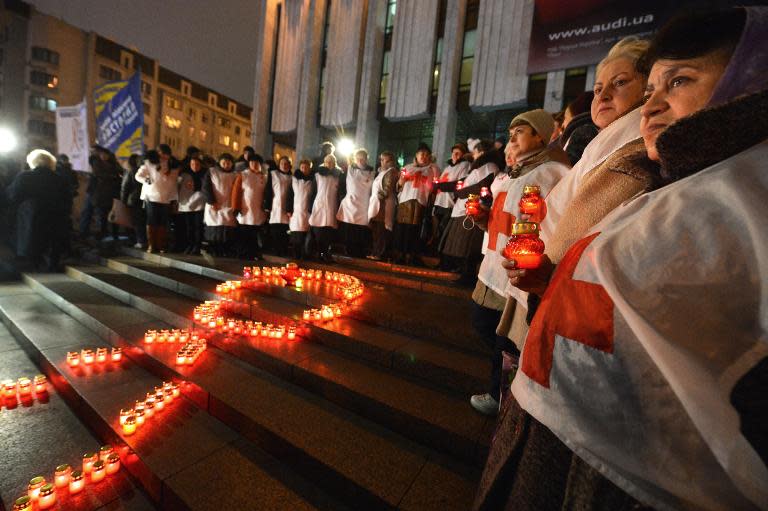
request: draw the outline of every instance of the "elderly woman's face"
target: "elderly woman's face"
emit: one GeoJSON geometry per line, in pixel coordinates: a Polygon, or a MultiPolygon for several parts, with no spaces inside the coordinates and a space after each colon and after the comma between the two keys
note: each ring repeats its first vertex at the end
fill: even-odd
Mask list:
{"type": "Polygon", "coordinates": [[[596,126],[601,129],[605,128],[630,109],[641,100],[645,84],[644,76],[635,71],[633,62],[625,58],[618,58],[608,62],[601,67],[596,79],[593,89],[595,95],[591,105],[591,116],[596,126]]]}
{"type": "Polygon", "coordinates": [[[659,159],[656,143],[657,138],[666,128],[677,120],[697,112],[707,105],[717,84],[727,65],[729,59],[724,56],[718,58],[712,55],[706,55],[698,58],[679,60],[660,60],[654,63],[650,73],[643,104],[640,130],[650,159],[655,160],[659,159]]]}

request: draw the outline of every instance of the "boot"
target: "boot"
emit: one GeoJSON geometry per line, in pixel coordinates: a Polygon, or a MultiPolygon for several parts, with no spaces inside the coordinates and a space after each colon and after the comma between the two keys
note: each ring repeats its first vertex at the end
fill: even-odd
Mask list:
{"type": "Polygon", "coordinates": [[[147,253],[155,253],[157,245],[156,240],[156,227],[154,226],[147,225],[146,229],[147,235],[147,253]]]}

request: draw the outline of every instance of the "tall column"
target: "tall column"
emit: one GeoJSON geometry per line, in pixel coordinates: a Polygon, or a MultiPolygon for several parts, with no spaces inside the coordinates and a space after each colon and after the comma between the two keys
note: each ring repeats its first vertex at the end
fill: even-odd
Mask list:
{"type": "Polygon", "coordinates": [[[368,7],[366,30],[360,84],[360,95],[358,107],[355,139],[356,145],[364,147],[371,152],[371,160],[375,157],[374,151],[378,151],[379,122],[377,116],[379,102],[382,67],[387,2],[383,0],[370,0],[368,7]]]}
{"type": "Polygon", "coordinates": [[[390,71],[385,112],[386,117],[391,120],[406,120],[426,117],[428,115],[433,79],[434,57],[437,27],[436,19],[439,9],[439,0],[398,0],[394,23],[390,71]]]}
{"type": "Polygon", "coordinates": [[[310,0],[283,0],[277,45],[277,55],[275,67],[275,75],[272,99],[271,127],[272,133],[291,133],[297,131],[298,111],[302,81],[303,56],[305,49],[307,34],[307,29],[311,15],[308,10],[310,0]]]}
{"type": "Polygon", "coordinates": [[[555,113],[562,109],[563,105],[563,98],[565,75],[565,70],[560,70],[558,71],[551,71],[547,73],[547,79],[545,89],[545,96],[543,108],[548,112],[555,113]]]}
{"type": "Polygon", "coordinates": [[[447,160],[450,153],[450,148],[454,142],[457,117],[456,104],[463,49],[465,18],[466,14],[467,0],[447,0],[446,17],[443,38],[441,62],[432,146],[432,150],[437,156],[437,161],[441,162],[447,160]]]}
{"type": "Polygon", "coordinates": [[[308,13],[314,13],[314,17],[308,19],[301,75],[301,84],[299,100],[296,145],[296,158],[311,157],[317,153],[317,146],[319,142],[319,129],[317,123],[317,117],[319,97],[319,89],[325,20],[325,14],[327,10],[327,0],[309,0],[308,13]]]}
{"type": "Polygon", "coordinates": [[[272,99],[272,87],[276,44],[277,16],[277,0],[256,0],[259,6],[258,10],[259,14],[256,20],[255,28],[260,35],[255,52],[256,58],[256,71],[254,83],[254,92],[251,137],[251,144],[257,152],[267,157],[272,151],[272,138],[270,132],[270,111],[272,99]]]}

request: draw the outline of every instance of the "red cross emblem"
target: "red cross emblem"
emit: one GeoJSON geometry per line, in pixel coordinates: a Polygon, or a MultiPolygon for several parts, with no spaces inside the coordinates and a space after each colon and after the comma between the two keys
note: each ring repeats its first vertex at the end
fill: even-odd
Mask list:
{"type": "Polygon", "coordinates": [[[558,266],[531,324],[524,348],[521,369],[529,378],[548,389],[553,360],[555,334],[607,353],[613,353],[613,302],[601,285],[573,280],[573,274],[583,252],[599,233],[596,233],[575,243],[568,251],[558,266]]]}
{"type": "Polygon", "coordinates": [[[489,214],[488,231],[489,236],[488,249],[494,251],[496,250],[498,233],[502,233],[506,236],[510,236],[512,231],[512,227],[515,222],[515,216],[503,210],[504,205],[507,197],[507,191],[499,193],[500,194],[494,198],[491,210],[489,214]]]}

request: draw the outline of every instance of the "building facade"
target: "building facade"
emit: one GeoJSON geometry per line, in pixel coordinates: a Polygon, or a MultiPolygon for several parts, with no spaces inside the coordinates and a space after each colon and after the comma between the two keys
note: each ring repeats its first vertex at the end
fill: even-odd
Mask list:
{"type": "Polygon", "coordinates": [[[29,149],[41,147],[56,152],[55,112],[57,107],[78,104],[85,98],[88,102],[90,139],[95,140],[95,123],[92,92],[101,83],[129,78],[135,72],[141,73],[144,120],[144,143],[148,148],[167,143],[177,155],[183,156],[186,147],[193,145],[214,157],[224,152],[239,153],[251,139],[251,108],[166,68],[153,59],[93,32],[83,31],[56,18],[39,12],[26,3],[14,0],[3,0],[0,16],[0,124],[16,133],[19,141],[16,157],[20,159],[29,149]]]}
{"type": "Polygon", "coordinates": [[[594,84],[594,65],[533,75],[527,75],[528,50],[533,18],[533,0],[258,0],[261,12],[256,27],[261,36],[257,50],[252,146],[266,154],[292,147],[299,156],[315,156],[321,141],[348,137],[371,152],[390,150],[409,160],[421,140],[431,145],[439,161],[447,159],[451,145],[470,136],[493,138],[506,135],[508,123],[515,114],[533,108],[544,108],[554,113],[594,84]]]}

